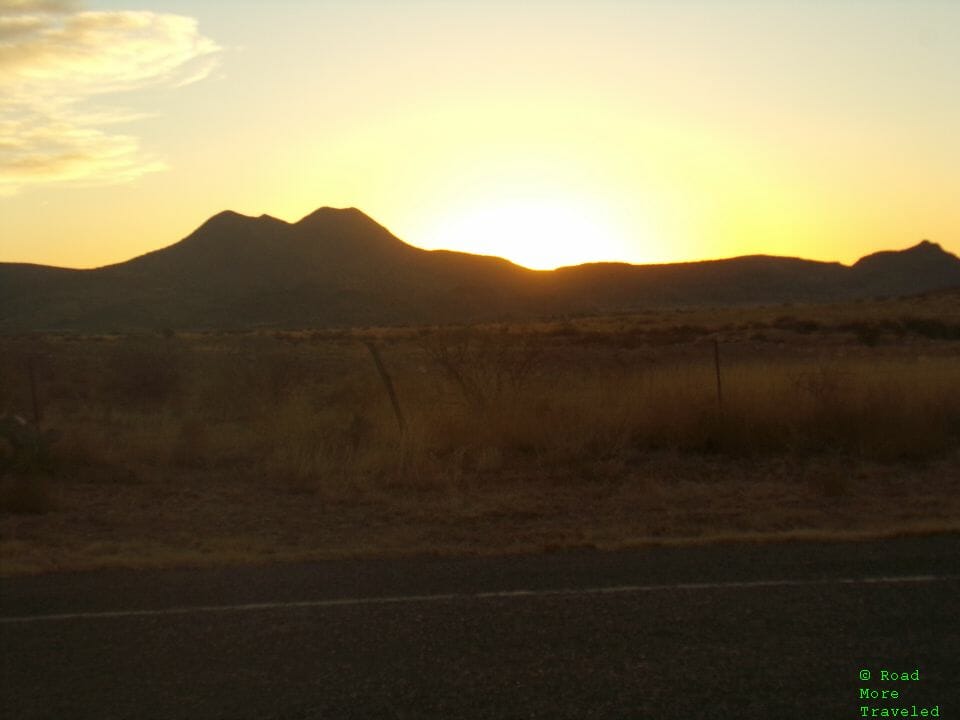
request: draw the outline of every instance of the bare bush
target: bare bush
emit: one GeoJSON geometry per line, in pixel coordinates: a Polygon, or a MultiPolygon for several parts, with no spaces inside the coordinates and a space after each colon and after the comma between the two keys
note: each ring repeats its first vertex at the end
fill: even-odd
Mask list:
{"type": "Polygon", "coordinates": [[[143,338],[128,338],[120,340],[107,352],[100,381],[101,396],[115,403],[138,406],[160,405],[167,401],[180,390],[184,358],[184,351],[175,339],[147,337],[143,338]]]}
{"type": "Polygon", "coordinates": [[[420,337],[420,346],[445,375],[459,390],[468,403],[481,410],[485,410],[508,394],[518,394],[541,368],[544,346],[534,335],[510,333],[504,329],[494,332],[469,328],[432,331],[420,337]]]}

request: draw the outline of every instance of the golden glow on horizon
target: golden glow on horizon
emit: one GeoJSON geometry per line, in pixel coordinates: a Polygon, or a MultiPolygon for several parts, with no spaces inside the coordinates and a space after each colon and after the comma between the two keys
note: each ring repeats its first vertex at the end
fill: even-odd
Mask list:
{"type": "Polygon", "coordinates": [[[629,250],[624,233],[609,222],[597,208],[591,208],[583,198],[488,198],[479,198],[475,205],[455,210],[437,221],[432,236],[422,239],[432,247],[456,247],[466,252],[503,257],[531,269],[548,269],[596,261],[621,259],[629,250]]]}
{"type": "Polygon", "coordinates": [[[220,210],[271,215],[293,222],[321,206],[357,207],[413,246],[502,256],[529,267],[544,268],[595,261],[661,263],[761,253],[849,263],[879,249],[903,249],[926,237],[960,254],[960,205],[956,201],[960,162],[960,102],[953,68],[960,66],[960,3],[946,0],[853,1],[832,3],[691,0],[681,3],[570,0],[526,3],[427,0],[302,3],[160,3],[155,0],[0,1],[0,39],[6,47],[0,69],[0,260],[83,268],[119,262],[179,241],[220,210]]]}

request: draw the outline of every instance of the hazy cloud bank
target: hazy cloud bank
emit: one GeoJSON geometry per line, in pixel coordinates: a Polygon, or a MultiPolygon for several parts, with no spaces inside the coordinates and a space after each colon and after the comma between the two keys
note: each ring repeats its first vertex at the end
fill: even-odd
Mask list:
{"type": "Polygon", "coordinates": [[[164,167],[162,161],[144,154],[136,137],[114,131],[117,125],[134,119],[138,116],[104,103],[104,95],[162,85],[177,86],[205,78],[215,66],[219,46],[200,34],[195,19],[178,15],[128,11],[84,12],[79,3],[66,0],[0,0],[0,194],[12,194],[26,185],[51,182],[80,181],[90,184],[121,182],[164,167]]]}

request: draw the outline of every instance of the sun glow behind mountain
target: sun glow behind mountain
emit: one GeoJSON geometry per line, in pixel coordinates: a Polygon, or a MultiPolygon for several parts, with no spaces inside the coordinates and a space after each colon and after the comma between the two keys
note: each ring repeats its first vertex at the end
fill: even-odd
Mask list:
{"type": "Polygon", "coordinates": [[[956,203],[960,110],[954,69],[960,64],[960,4],[953,0],[846,0],[819,4],[800,0],[686,0],[677,3],[615,0],[457,0],[243,3],[136,0],[0,0],[0,260],[88,267],[118,262],[174,242],[219,208],[294,221],[321,205],[360,208],[406,242],[424,248],[495,254],[536,269],[607,260],[652,264],[766,253],[851,262],[879,247],[904,247],[927,237],[957,253],[960,240],[960,204],[956,203]]]}
{"type": "Polygon", "coordinates": [[[476,204],[455,209],[447,215],[441,217],[425,239],[425,244],[432,247],[456,247],[468,252],[504,257],[531,269],[549,269],[595,261],[620,259],[631,253],[627,235],[601,207],[582,198],[546,197],[493,197],[481,198],[476,204]]]}

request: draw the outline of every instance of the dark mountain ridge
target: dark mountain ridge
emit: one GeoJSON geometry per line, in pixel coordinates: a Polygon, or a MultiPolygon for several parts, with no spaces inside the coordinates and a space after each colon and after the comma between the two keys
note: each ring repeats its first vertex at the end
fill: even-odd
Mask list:
{"type": "Polygon", "coordinates": [[[465,322],[587,312],[626,311],[665,305],[758,304],[791,301],[812,302],[919,293],[960,286],[960,259],[927,240],[904,251],[874,253],[852,265],[759,255],[700,262],[638,266],[621,263],[595,263],[549,271],[532,271],[500,258],[448,251],[427,251],[408,245],[356,208],[323,208],[292,224],[266,215],[251,218],[228,210],[215,215],[180,242],[120,263],[90,270],[74,270],[36,265],[0,263],[0,331],[68,330],[105,332],[175,329],[225,329],[465,322]]]}

